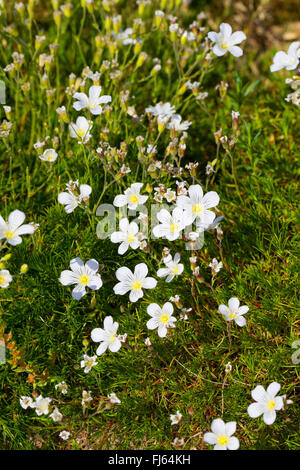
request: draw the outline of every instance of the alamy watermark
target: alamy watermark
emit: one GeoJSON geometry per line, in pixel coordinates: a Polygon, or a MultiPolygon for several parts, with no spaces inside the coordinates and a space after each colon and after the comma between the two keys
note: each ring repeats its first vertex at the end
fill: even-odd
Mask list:
{"type": "Polygon", "coordinates": [[[0,79],[0,104],[6,104],[6,87],[4,81],[1,81],[0,79]]]}

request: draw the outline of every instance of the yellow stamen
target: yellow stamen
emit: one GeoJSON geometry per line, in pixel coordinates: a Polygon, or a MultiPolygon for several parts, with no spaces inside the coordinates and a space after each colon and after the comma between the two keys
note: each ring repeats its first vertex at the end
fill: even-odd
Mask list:
{"type": "Polygon", "coordinates": [[[110,334],[109,340],[112,344],[115,340],[115,338],[114,334],[110,334]]]}
{"type": "Polygon", "coordinates": [[[129,233],[127,240],[128,238],[128,242],[131,243],[134,241],[134,235],[130,234],[129,233]]]}
{"type": "Polygon", "coordinates": [[[13,238],[13,232],[7,231],[5,232],[5,236],[8,240],[9,239],[13,238]]]}
{"type": "Polygon", "coordinates": [[[192,208],[192,209],[194,213],[194,214],[198,215],[202,213],[203,211],[203,206],[200,204],[194,204],[192,208]]]}
{"type": "Polygon", "coordinates": [[[178,225],[174,223],[170,225],[170,231],[173,232],[177,231],[178,229],[178,225]]]}
{"type": "Polygon", "coordinates": [[[135,281],[132,285],[132,289],[134,290],[138,290],[142,287],[142,283],[139,281],[135,281]]]}
{"type": "Polygon", "coordinates": [[[235,319],[237,315],[236,314],[235,312],[231,312],[233,313],[229,313],[228,318],[231,319],[235,319]]]}
{"type": "Polygon", "coordinates": [[[179,269],[178,265],[175,265],[172,270],[172,274],[178,274],[176,273],[180,270],[179,269]]]}
{"type": "Polygon", "coordinates": [[[5,281],[5,278],[4,277],[0,277],[0,285],[4,285],[5,281]]]}
{"type": "Polygon", "coordinates": [[[169,318],[167,314],[162,314],[160,319],[162,323],[164,323],[168,322],[169,318]]]}
{"type": "Polygon", "coordinates": [[[228,444],[229,440],[227,436],[225,435],[223,435],[218,438],[218,443],[223,446],[227,444],[228,444]]]}
{"type": "Polygon", "coordinates": [[[130,199],[129,197],[131,203],[134,204],[138,202],[138,196],[136,194],[132,194],[130,197],[130,199]]]}
{"type": "Polygon", "coordinates": [[[272,410],[275,406],[275,402],[272,400],[271,399],[268,403],[268,405],[267,405],[269,410],[272,410]]]}
{"type": "Polygon", "coordinates": [[[89,279],[87,275],[82,275],[80,278],[80,283],[84,285],[86,285],[89,281],[89,279]]]}

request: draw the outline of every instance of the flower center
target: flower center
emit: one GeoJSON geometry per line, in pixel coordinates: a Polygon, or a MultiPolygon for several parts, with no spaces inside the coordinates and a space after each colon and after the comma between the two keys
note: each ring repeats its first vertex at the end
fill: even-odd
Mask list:
{"type": "Polygon", "coordinates": [[[177,274],[179,270],[179,269],[178,265],[174,265],[173,269],[172,270],[172,274],[177,274]]]}
{"type": "Polygon", "coordinates": [[[81,137],[85,134],[85,131],[82,129],[78,129],[77,131],[77,135],[81,137]]]}
{"type": "Polygon", "coordinates": [[[12,239],[14,234],[13,232],[7,231],[5,233],[5,237],[8,239],[12,239]]]}
{"type": "Polygon", "coordinates": [[[228,441],[229,441],[227,436],[225,435],[223,435],[218,438],[218,443],[222,446],[226,445],[227,443],[228,445],[228,441]]]}
{"type": "Polygon", "coordinates": [[[112,332],[109,337],[109,342],[112,343],[115,341],[115,336],[112,332]]]}
{"type": "Polygon", "coordinates": [[[170,231],[174,233],[174,232],[178,230],[178,225],[176,223],[172,223],[170,226],[170,231]]]}
{"type": "Polygon", "coordinates": [[[169,319],[168,315],[166,314],[162,314],[160,319],[162,323],[167,323],[169,319]]]}
{"type": "Polygon", "coordinates": [[[192,209],[194,213],[194,214],[198,215],[202,213],[203,211],[203,206],[200,204],[194,204],[192,208],[192,209]]]}
{"type": "Polygon", "coordinates": [[[228,45],[228,44],[224,42],[220,44],[220,47],[223,49],[227,50],[229,46],[228,45]]]}
{"type": "Polygon", "coordinates": [[[275,407],[275,403],[274,400],[270,400],[268,403],[268,405],[267,405],[269,410],[271,410],[275,407]]]}
{"type": "Polygon", "coordinates": [[[138,196],[136,194],[132,194],[130,197],[130,201],[133,205],[134,204],[138,202],[138,196]]]}
{"type": "Polygon", "coordinates": [[[42,412],[46,410],[48,406],[48,405],[47,401],[43,401],[41,405],[40,404],[40,409],[42,412]]]}
{"type": "Polygon", "coordinates": [[[0,285],[4,285],[5,281],[5,278],[4,277],[0,277],[0,285]]]}
{"type": "Polygon", "coordinates": [[[80,282],[81,284],[86,285],[88,283],[89,279],[87,275],[82,275],[80,278],[80,282]]]}
{"type": "Polygon", "coordinates": [[[235,319],[237,315],[236,312],[231,312],[230,314],[229,312],[228,318],[231,319],[235,319]]]}
{"type": "Polygon", "coordinates": [[[134,240],[134,235],[130,234],[128,234],[127,239],[129,243],[132,243],[134,240]]]}
{"type": "Polygon", "coordinates": [[[142,288],[142,283],[139,281],[135,281],[134,283],[133,281],[132,288],[134,290],[140,290],[141,286],[142,288]]]}

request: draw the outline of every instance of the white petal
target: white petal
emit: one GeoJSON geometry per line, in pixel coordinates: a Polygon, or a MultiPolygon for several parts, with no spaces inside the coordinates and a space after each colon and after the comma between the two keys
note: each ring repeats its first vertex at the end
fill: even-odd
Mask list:
{"type": "Polygon", "coordinates": [[[94,259],[90,259],[90,260],[86,262],[85,266],[92,270],[92,271],[97,272],[99,268],[99,263],[94,259]]]}
{"type": "Polygon", "coordinates": [[[226,435],[229,436],[233,435],[236,431],[236,422],[229,422],[225,424],[225,427],[226,435]]]}
{"type": "Polygon", "coordinates": [[[81,186],[80,184],[80,193],[81,197],[85,198],[90,196],[89,195],[91,194],[92,190],[91,186],[90,186],[86,184],[82,184],[81,186]]]}
{"type": "Polygon", "coordinates": [[[246,40],[246,35],[241,31],[237,31],[233,33],[230,38],[230,44],[232,45],[239,44],[243,41],[246,40]]]}
{"type": "Polygon", "coordinates": [[[242,306],[240,307],[239,307],[238,311],[239,315],[243,315],[247,313],[249,311],[249,307],[247,306],[242,306]]]}
{"type": "Polygon", "coordinates": [[[147,313],[152,316],[156,316],[161,314],[161,309],[158,304],[154,303],[152,303],[148,305],[147,309],[147,313]]]}
{"type": "Polygon", "coordinates": [[[136,302],[139,298],[143,297],[143,293],[142,289],[138,289],[140,290],[131,290],[129,297],[130,301],[132,302],[136,302]]]}
{"type": "Polygon", "coordinates": [[[102,342],[99,346],[96,351],[96,354],[99,356],[103,354],[106,350],[108,346],[109,345],[105,342],[102,342]]]}
{"type": "Polygon", "coordinates": [[[129,283],[131,282],[133,278],[133,274],[130,269],[124,266],[119,268],[118,269],[116,272],[116,277],[119,281],[123,282],[127,282],[129,283]]]}
{"type": "Polygon", "coordinates": [[[150,289],[155,288],[157,284],[157,282],[154,278],[150,277],[147,277],[143,282],[143,288],[150,289]]]}
{"type": "Polygon", "coordinates": [[[92,277],[88,283],[87,285],[90,289],[95,290],[96,290],[102,287],[103,283],[101,278],[99,274],[98,275],[92,276],[92,277]]]}
{"type": "Polygon", "coordinates": [[[263,420],[265,424],[269,425],[273,424],[276,418],[276,412],[273,410],[269,410],[263,414],[263,420]]]}
{"type": "Polygon", "coordinates": [[[215,434],[219,435],[225,434],[225,424],[223,420],[219,418],[218,418],[214,420],[213,421],[211,425],[211,429],[215,434]]]}
{"type": "Polygon", "coordinates": [[[18,228],[15,231],[15,235],[19,235],[30,234],[34,233],[35,230],[33,225],[29,224],[25,224],[23,225],[22,225],[18,228]]]}
{"type": "Polygon", "coordinates": [[[209,191],[211,192],[206,193],[204,197],[203,198],[203,204],[206,209],[212,208],[218,205],[219,203],[219,198],[218,194],[214,191],[209,191]]]}
{"type": "Polygon", "coordinates": [[[225,23],[221,23],[220,27],[220,31],[224,38],[226,38],[230,37],[232,33],[232,29],[230,25],[231,24],[225,23]]]}
{"type": "Polygon", "coordinates": [[[136,264],[134,271],[134,275],[138,280],[142,280],[147,276],[148,272],[148,268],[146,264],[145,263],[141,263],[137,265],[136,264]]]}
{"type": "Polygon", "coordinates": [[[258,402],[264,402],[266,399],[266,392],[263,386],[259,385],[252,390],[251,395],[254,400],[258,402]]]}
{"type": "Polygon", "coordinates": [[[226,315],[224,316],[228,315],[229,311],[228,307],[223,304],[221,304],[218,308],[219,312],[224,315],[226,315]]]}
{"type": "Polygon", "coordinates": [[[67,285],[76,284],[78,281],[78,276],[75,275],[73,271],[68,270],[64,270],[61,274],[59,280],[61,283],[62,284],[66,286],[67,285]]]}
{"type": "Polygon", "coordinates": [[[121,347],[121,343],[119,339],[117,338],[115,338],[115,341],[108,346],[110,351],[113,352],[117,352],[121,347]]]}
{"type": "Polygon", "coordinates": [[[91,335],[91,339],[95,342],[99,342],[104,340],[106,336],[106,335],[105,331],[101,328],[96,328],[92,330],[91,335]]]}
{"type": "Polygon", "coordinates": [[[127,218],[122,218],[120,221],[119,226],[121,231],[123,232],[127,232],[129,226],[129,222],[127,218]]]}
{"type": "Polygon", "coordinates": [[[245,326],[246,325],[246,321],[244,317],[242,316],[238,317],[235,320],[236,324],[241,327],[245,326]]]}
{"type": "Polygon", "coordinates": [[[129,244],[125,242],[122,242],[119,247],[118,250],[118,254],[122,255],[128,250],[129,244]]]}
{"type": "Polygon", "coordinates": [[[167,302],[163,305],[162,310],[162,312],[165,313],[170,316],[173,314],[174,309],[173,305],[169,302],[167,302]]]}
{"type": "Polygon", "coordinates": [[[256,418],[262,414],[263,414],[264,410],[264,406],[259,403],[251,403],[253,404],[249,405],[248,410],[247,408],[248,413],[251,418],[256,418]]]}
{"type": "Polygon", "coordinates": [[[278,393],[281,387],[281,385],[280,384],[276,382],[272,382],[269,386],[268,385],[267,392],[270,396],[275,397],[278,393]]]}
{"type": "Polygon", "coordinates": [[[236,437],[230,437],[227,446],[229,450],[237,450],[239,447],[240,446],[239,441],[236,437]]]}
{"type": "Polygon", "coordinates": [[[117,207],[122,207],[127,204],[127,197],[124,195],[119,195],[117,196],[116,196],[113,202],[113,205],[117,207]]]}
{"type": "Polygon", "coordinates": [[[233,297],[229,299],[228,304],[229,307],[231,311],[237,311],[239,307],[240,303],[239,299],[235,297],[233,297]]]}
{"type": "Polygon", "coordinates": [[[113,289],[115,294],[118,295],[123,295],[127,293],[130,289],[130,286],[129,286],[123,282],[120,282],[114,286],[113,289]]]}
{"type": "Polygon", "coordinates": [[[112,330],[113,326],[113,320],[112,316],[106,316],[104,320],[104,328],[106,331],[111,330],[112,330]]]}
{"type": "Polygon", "coordinates": [[[8,219],[8,223],[11,231],[13,231],[23,223],[25,219],[25,215],[22,211],[16,210],[15,210],[9,215],[8,219]]]}
{"type": "Polygon", "coordinates": [[[231,46],[229,49],[229,51],[233,56],[238,57],[242,56],[243,55],[243,51],[240,47],[236,46],[231,46]]]}
{"type": "Polygon", "coordinates": [[[72,293],[72,297],[76,299],[77,300],[79,300],[86,294],[85,287],[80,284],[79,284],[73,289],[72,293]]]}
{"type": "Polygon", "coordinates": [[[217,442],[217,437],[214,433],[208,432],[203,435],[203,440],[209,444],[215,445],[217,442]]]}
{"type": "Polygon", "coordinates": [[[152,319],[148,320],[147,324],[147,328],[151,330],[153,330],[157,328],[158,326],[158,322],[156,318],[150,318],[152,319]]]}
{"type": "Polygon", "coordinates": [[[203,196],[203,192],[202,187],[198,184],[194,185],[191,185],[189,188],[188,192],[190,197],[193,201],[194,202],[199,202],[202,200],[203,196]]]}

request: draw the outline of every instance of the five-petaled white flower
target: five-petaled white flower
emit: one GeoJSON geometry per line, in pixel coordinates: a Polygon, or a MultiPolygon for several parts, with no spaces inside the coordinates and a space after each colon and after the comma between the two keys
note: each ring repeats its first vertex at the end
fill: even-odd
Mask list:
{"type": "Polygon", "coordinates": [[[129,210],[134,210],[140,205],[144,204],[147,200],[149,196],[146,196],[140,195],[140,191],[143,186],[143,183],[134,183],[129,186],[131,187],[126,189],[123,195],[118,195],[114,198],[113,205],[117,207],[122,207],[126,205],[128,205],[129,210]]]}
{"type": "Polygon", "coordinates": [[[191,185],[188,190],[189,197],[184,195],[178,196],[177,201],[177,206],[183,210],[184,210],[184,221],[185,225],[189,225],[195,222],[206,227],[213,223],[215,216],[215,212],[208,210],[218,205],[219,201],[219,197],[217,193],[213,191],[211,191],[203,195],[203,191],[200,185],[196,184],[197,185],[191,185]]]}
{"type": "Polygon", "coordinates": [[[63,381],[55,385],[55,389],[59,391],[63,394],[67,394],[68,390],[68,387],[65,381],[63,381]]]}
{"type": "Polygon", "coordinates": [[[33,408],[35,408],[35,404],[32,398],[31,397],[23,396],[20,399],[20,404],[23,409],[27,409],[28,407],[33,408]]]}
{"type": "Polygon", "coordinates": [[[4,288],[8,287],[10,282],[12,281],[12,277],[8,270],[0,270],[0,288],[4,288]]]}
{"type": "Polygon", "coordinates": [[[246,39],[246,35],[241,31],[237,31],[232,34],[232,29],[230,25],[226,23],[222,23],[220,26],[220,33],[212,32],[212,31],[208,33],[208,38],[215,44],[213,48],[213,53],[218,56],[222,56],[229,51],[233,56],[238,57],[243,56],[243,51],[240,47],[236,46],[246,39]]]}
{"type": "Polygon", "coordinates": [[[177,424],[181,421],[182,417],[182,415],[179,411],[178,409],[176,413],[177,414],[172,414],[170,415],[171,425],[177,424]]]}
{"type": "Polygon", "coordinates": [[[85,117],[81,116],[77,118],[76,123],[70,123],[69,126],[70,135],[72,138],[76,138],[80,144],[82,143],[86,144],[90,139],[91,138],[90,129],[91,129],[93,125],[92,121],[88,121],[85,117]]]}
{"type": "Polygon", "coordinates": [[[172,116],[170,121],[169,122],[166,127],[177,132],[182,132],[188,130],[188,129],[192,123],[193,122],[187,121],[182,121],[182,117],[178,114],[176,114],[172,116]]]}
{"type": "Polygon", "coordinates": [[[157,276],[159,277],[163,277],[167,276],[166,281],[167,282],[168,282],[172,281],[175,276],[179,275],[183,272],[184,268],[184,265],[179,263],[180,259],[180,254],[176,253],[173,260],[171,255],[169,254],[168,256],[163,258],[163,261],[166,266],[166,268],[160,268],[157,272],[157,276]]]}
{"type": "Polygon", "coordinates": [[[246,319],[242,316],[245,314],[249,311],[249,307],[245,305],[244,306],[240,306],[240,302],[238,298],[234,297],[233,297],[229,299],[228,303],[228,307],[222,304],[218,307],[219,312],[223,315],[224,315],[225,319],[230,322],[234,320],[236,324],[242,327],[246,324],[246,319]]]}
{"type": "Polygon", "coordinates": [[[121,218],[119,225],[120,231],[114,232],[112,233],[110,238],[113,243],[120,243],[118,250],[118,254],[122,255],[128,250],[129,246],[133,249],[137,249],[140,245],[140,240],[138,237],[138,233],[139,229],[137,224],[134,222],[129,223],[128,218],[121,218]]]}
{"type": "Polygon", "coordinates": [[[0,239],[6,238],[7,242],[11,245],[17,245],[21,243],[22,239],[20,235],[28,234],[32,234],[35,230],[34,224],[26,224],[22,225],[25,219],[25,214],[21,211],[15,210],[11,212],[8,218],[8,222],[5,221],[0,214],[0,239]]]}
{"type": "Polygon", "coordinates": [[[167,334],[167,328],[175,328],[174,322],[177,322],[176,318],[172,316],[174,310],[173,306],[170,302],[166,302],[162,308],[156,303],[151,303],[147,308],[147,313],[152,317],[147,323],[147,328],[151,330],[158,328],[158,337],[165,337],[167,334]]]}
{"type": "Polygon", "coordinates": [[[68,440],[69,439],[70,433],[68,431],[64,430],[59,433],[59,437],[64,440],[68,440]]]}
{"type": "Polygon", "coordinates": [[[218,273],[223,266],[223,262],[217,262],[219,261],[215,258],[214,257],[209,265],[209,267],[211,267],[212,272],[213,276],[218,273]]]}
{"type": "Polygon", "coordinates": [[[58,154],[57,153],[54,149],[50,148],[52,149],[46,149],[41,156],[40,154],[39,157],[39,158],[44,161],[50,162],[54,162],[57,158],[58,154]]]}
{"type": "Polygon", "coordinates": [[[171,106],[169,102],[165,103],[160,102],[154,106],[151,106],[147,107],[145,111],[148,113],[161,118],[162,119],[170,119],[172,115],[174,115],[176,111],[175,110],[174,106],[171,106]]]}
{"type": "Polygon", "coordinates": [[[87,287],[93,290],[101,289],[102,283],[101,275],[97,273],[99,266],[98,262],[94,259],[91,259],[85,263],[78,257],[70,260],[70,266],[71,270],[64,270],[61,274],[59,280],[64,286],[69,285],[76,284],[76,286],[72,292],[72,297],[78,300],[87,293],[85,289],[87,287]]]}
{"type": "Polygon", "coordinates": [[[102,109],[101,104],[105,104],[110,103],[112,99],[110,95],[106,95],[100,96],[102,87],[100,86],[94,85],[89,88],[89,98],[85,93],[81,93],[77,92],[72,97],[77,100],[73,105],[76,111],[80,111],[85,108],[88,108],[93,115],[98,115],[102,113],[102,109]]]}
{"type": "Polygon", "coordinates": [[[300,41],[296,41],[291,43],[289,47],[288,52],[280,51],[276,53],[273,59],[273,63],[270,67],[271,72],[275,72],[280,70],[284,68],[287,70],[292,70],[296,69],[299,63],[300,53],[300,41]]]}
{"type": "Polygon", "coordinates": [[[252,390],[251,395],[255,402],[249,405],[248,409],[248,413],[251,418],[256,418],[263,414],[263,420],[265,424],[270,425],[275,421],[276,417],[276,411],[277,411],[283,408],[283,398],[280,396],[276,396],[282,386],[276,382],[272,382],[265,391],[264,387],[260,385],[256,386],[254,390],[252,390]]]}
{"type": "Polygon", "coordinates": [[[84,368],[84,373],[88,373],[92,368],[98,364],[97,360],[97,356],[95,355],[91,357],[87,356],[89,355],[84,354],[83,359],[80,364],[81,364],[81,368],[84,368]]]}
{"type": "Polygon", "coordinates": [[[43,396],[41,395],[36,399],[35,404],[35,406],[34,407],[38,416],[45,415],[47,415],[49,412],[49,405],[52,400],[51,398],[43,398],[43,396]]]}
{"type": "Polygon", "coordinates": [[[85,184],[80,185],[80,187],[76,186],[76,182],[72,182],[74,185],[67,184],[68,192],[61,192],[58,196],[58,203],[65,205],[65,209],[66,213],[70,213],[74,211],[76,207],[82,203],[82,202],[86,203],[87,202],[92,191],[92,189],[89,185],[85,184]],[[79,193],[78,195],[74,194],[73,190],[77,189],[79,193]]]}
{"type": "Polygon", "coordinates": [[[123,295],[130,291],[129,298],[131,302],[136,302],[139,298],[143,297],[143,289],[153,289],[157,285],[157,281],[151,277],[147,277],[148,272],[148,268],[145,263],[141,263],[135,266],[134,273],[129,268],[125,267],[120,267],[116,272],[116,277],[120,282],[114,286],[114,292],[119,295],[123,295]]]}
{"type": "Polygon", "coordinates": [[[176,207],[171,214],[165,209],[161,209],[157,214],[157,218],[160,223],[153,228],[153,233],[155,237],[160,238],[165,238],[169,240],[169,241],[173,241],[179,238],[181,234],[181,232],[185,227],[184,218],[184,214],[182,208],[176,207]]]}
{"type": "Polygon", "coordinates": [[[210,444],[214,445],[214,450],[237,450],[239,447],[239,440],[233,436],[236,430],[236,422],[232,421],[232,422],[225,423],[222,419],[219,418],[212,421],[211,428],[212,432],[205,433],[203,437],[204,441],[210,444]]]}
{"type": "Polygon", "coordinates": [[[113,322],[112,316],[107,316],[104,320],[104,329],[98,328],[93,329],[91,333],[91,337],[94,342],[101,342],[95,353],[99,356],[103,354],[108,348],[112,352],[117,352],[121,347],[121,343],[117,335],[118,326],[119,326],[118,322],[113,322]]]}
{"type": "Polygon", "coordinates": [[[57,407],[54,407],[54,408],[53,412],[49,415],[53,420],[55,422],[60,422],[62,420],[63,416],[59,411],[57,407]]]}

